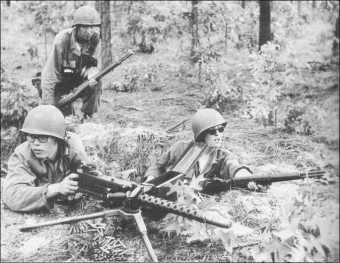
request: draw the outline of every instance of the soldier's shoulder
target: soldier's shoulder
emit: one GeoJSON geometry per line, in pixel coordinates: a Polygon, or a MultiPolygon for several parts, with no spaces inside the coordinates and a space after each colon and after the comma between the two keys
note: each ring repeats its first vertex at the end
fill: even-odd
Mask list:
{"type": "Polygon", "coordinates": [[[26,141],[20,144],[15,148],[14,152],[29,152],[30,150],[29,143],[26,141]]]}
{"type": "Polygon", "coordinates": [[[80,136],[76,133],[68,131],[66,133],[65,139],[67,144],[71,146],[74,144],[77,144],[82,142],[80,136]]]}
{"type": "Polygon", "coordinates": [[[184,149],[188,147],[188,146],[194,142],[187,140],[180,140],[176,142],[172,145],[172,147],[170,148],[175,149],[184,149]]]}
{"type": "Polygon", "coordinates": [[[28,158],[26,157],[30,156],[31,152],[29,145],[30,144],[26,141],[22,143],[17,146],[13,152],[11,156],[15,155],[18,156],[22,156],[28,158]]]}
{"type": "Polygon", "coordinates": [[[65,43],[70,39],[72,32],[73,29],[72,28],[62,29],[55,37],[55,40],[54,41],[55,45],[61,45],[65,43]]]}

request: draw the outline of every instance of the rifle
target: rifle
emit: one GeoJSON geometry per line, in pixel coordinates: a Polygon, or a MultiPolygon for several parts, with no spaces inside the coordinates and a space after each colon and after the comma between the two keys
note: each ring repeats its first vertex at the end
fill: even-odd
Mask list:
{"type": "Polygon", "coordinates": [[[167,189],[165,185],[181,177],[197,160],[206,148],[198,145],[191,145],[186,150],[179,162],[175,165],[174,170],[165,176],[160,180],[154,180],[153,183],[147,183],[139,184],[135,182],[113,177],[103,176],[99,177],[96,171],[86,166],[83,166],[77,170],[79,177],[78,187],[80,192],[89,194],[96,198],[103,201],[103,205],[114,209],[87,215],[64,218],[52,221],[19,227],[19,231],[25,231],[41,227],[74,222],[101,217],[116,215],[121,214],[134,217],[150,257],[155,262],[157,262],[157,257],[152,247],[147,235],[147,230],[141,214],[141,208],[147,206],[151,206],[167,212],[182,216],[199,222],[213,225],[224,228],[231,228],[231,221],[222,222],[215,219],[204,216],[196,207],[182,205],[159,197],[153,196],[167,189]]]}
{"type": "MultiPolygon", "coordinates": [[[[73,89],[73,91],[62,98],[57,102],[57,107],[61,107],[68,103],[71,103],[77,99],[81,93],[82,92],[87,88],[89,84],[89,79],[81,84],[77,87],[73,89]]],[[[109,65],[104,69],[96,74],[96,75],[92,78],[98,81],[107,74],[131,56],[135,54],[135,51],[130,50],[128,53],[121,57],[118,61],[113,63],[109,65]]]]}
{"type": "Polygon", "coordinates": [[[263,175],[257,175],[238,178],[239,177],[228,179],[230,180],[225,180],[218,178],[207,179],[203,184],[203,193],[208,194],[213,194],[219,192],[231,190],[233,188],[246,188],[249,182],[254,182],[261,185],[268,185],[274,182],[288,181],[293,180],[299,180],[307,178],[319,178],[324,177],[325,171],[321,170],[312,170],[305,172],[295,172],[285,173],[277,175],[272,174],[267,176],[263,175]]]}

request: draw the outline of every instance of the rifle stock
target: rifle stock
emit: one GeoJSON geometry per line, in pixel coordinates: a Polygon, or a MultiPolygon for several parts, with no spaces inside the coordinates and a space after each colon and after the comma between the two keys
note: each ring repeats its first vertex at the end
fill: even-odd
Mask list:
{"type": "MultiPolygon", "coordinates": [[[[68,103],[70,103],[76,100],[83,91],[87,88],[89,84],[89,79],[81,84],[77,87],[73,89],[73,91],[62,98],[57,102],[57,106],[59,107],[63,106],[68,103]]],[[[134,51],[130,50],[129,52],[122,57],[116,62],[111,64],[108,66],[103,70],[97,73],[93,78],[98,81],[99,80],[108,73],[118,66],[127,59],[135,53],[134,51]]]]}

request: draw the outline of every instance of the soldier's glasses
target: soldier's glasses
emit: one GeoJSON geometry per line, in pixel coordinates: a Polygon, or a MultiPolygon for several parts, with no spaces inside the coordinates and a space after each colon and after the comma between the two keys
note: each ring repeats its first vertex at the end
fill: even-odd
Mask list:
{"type": "Polygon", "coordinates": [[[221,127],[217,127],[211,128],[207,130],[207,134],[213,135],[217,135],[218,131],[219,133],[223,133],[225,128],[224,126],[219,126],[221,127]]]}
{"type": "Polygon", "coordinates": [[[48,140],[49,136],[45,135],[35,135],[29,134],[31,135],[27,135],[27,140],[32,143],[36,140],[35,139],[39,140],[37,141],[41,143],[46,143],[48,140]]]}

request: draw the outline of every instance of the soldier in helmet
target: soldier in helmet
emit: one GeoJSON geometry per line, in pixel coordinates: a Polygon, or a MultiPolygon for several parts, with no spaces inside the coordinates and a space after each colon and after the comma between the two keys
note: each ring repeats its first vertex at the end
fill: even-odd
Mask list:
{"type": "Polygon", "coordinates": [[[8,163],[8,172],[3,187],[3,201],[9,208],[15,211],[32,211],[39,210],[43,208],[52,208],[54,201],[60,201],[68,197],[72,198],[78,189],[77,174],[72,172],[78,168],[81,163],[88,163],[88,158],[86,154],[82,143],[79,137],[73,133],[65,132],[66,128],[64,116],[59,109],[52,105],[41,105],[34,108],[27,114],[21,131],[26,137],[26,141],[19,145],[14,151],[10,157],[8,163]]]}
{"type": "MultiPolygon", "coordinates": [[[[203,174],[206,179],[201,185],[201,191],[208,193],[217,193],[221,190],[215,180],[208,180],[213,178],[226,179],[237,177],[247,177],[252,174],[249,168],[240,164],[237,157],[229,151],[223,148],[223,137],[226,122],[220,113],[213,109],[209,108],[205,108],[197,111],[192,118],[192,129],[194,136],[194,141],[180,141],[176,143],[154,163],[149,167],[145,174],[147,182],[159,176],[172,169],[189,146],[194,143],[204,145],[204,144],[208,145],[207,151],[201,156],[195,164],[190,174],[186,174],[184,180],[189,181],[193,178],[203,174]]],[[[252,190],[256,190],[257,186],[254,182],[250,182],[247,187],[252,190]]]]}
{"type": "MultiPolygon", "coordinates": [[[[81,110],[83,114],[82,118],[92,117],[93,113],[97,112],[100,103],[101,89],[101,83],[96,81],[93,76],[99,72],[98,66],[100,31],[100,17],[96,10],[88,6],[83,6],[75,11],[72,28],[65,29],[57,34],[54,40],[52,50],[43,69],[41,76],[42,104],[47,104],[56,105],[60,98],[64,95],[66,95],[85,80],[89,80],[89,88],[85,90],[81,96],[83,103],[81,110]]],[[[66,116],[74,113],[72,105],[68,104],[60,108],[64,115],[66,116]]]]}

